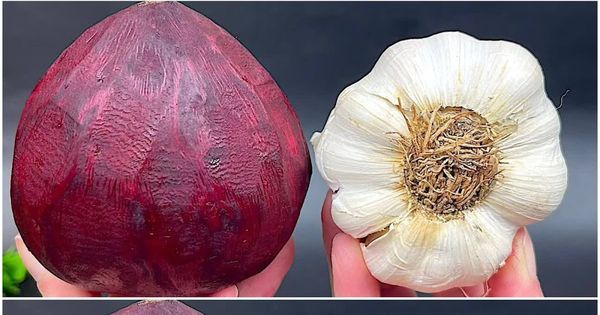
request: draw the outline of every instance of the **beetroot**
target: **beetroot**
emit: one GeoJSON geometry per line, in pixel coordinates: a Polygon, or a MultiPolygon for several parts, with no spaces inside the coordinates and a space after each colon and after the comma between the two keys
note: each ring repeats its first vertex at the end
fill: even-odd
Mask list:
{"type": "Polygon", "coordinates": [[[207,18],[179,3],[162,2],[134,5],[107,18],[83,33],[54,63],[35,88],[24,109],[17,132],[11,184],[11,197],[14,216],[25,243],[43,265],[60,278],[89,290],[136,296],[184,296],[209,294],[258,273],[269,264],[292,235],[307,189],[311,171],[308,151],[299,121],[288,100],[270,75],[238,41],[207,18]]]}
{"type": "Polygon", "coordinates": [[[167,300],[163,301],[144,301],[138,302],[116,312],[112,315],[203,315],[203,314],[182,303],[178,301],[172,300],[167,300]]]}

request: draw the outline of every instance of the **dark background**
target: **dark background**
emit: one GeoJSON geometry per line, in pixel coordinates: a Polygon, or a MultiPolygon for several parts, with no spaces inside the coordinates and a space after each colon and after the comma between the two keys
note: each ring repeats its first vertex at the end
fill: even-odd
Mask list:
{"type": "MultiPolygon", "coordinates": [[[[518,301],[514,300],[496,301],[450,301],[432,300],[425,303],[421,301],[393,300],[365,300],[361,301],[321,300],[297,300],[293,301],[271,300],[237,301],[233,303],[229,301],[208,300],[202,301],[196,300],[190,301],[186,300],[182,302],[206,315],[230,315],[234,314],[255,315],[271,314],[300,315],[361,315],[365,314],[376,315],[391,314],[390,310],[397,314],[420,315],[428,315],[443,310],[444,315],[522,315],[533,315],[537,314],[552,315],[574,314],[581,315],[595,315],[597,311],[596,300],[556,300],[518,301]]],[[[71,314],[104,315],[118,310],[134,303],[134,301],[120,300],[69,301],[51,300],[36,300],[32,301],[16,300],[5,301],[3,306],[5,315],[67,315],[71,314]]]]}
{"type": "MultiPolygon", "coordinates": [[[[400,40],[426,36],[442,31],[459,30],[482,39],[503,39],[516,42],[528,48],[539,60],[544,70],[548,95],[558,105],[560,97],[567,89],[571,90],[559,111],[562,122],[562,143],[569,170],[569,186],[562,205],[548,220],[530,227],[537,253],[539,274],[545,294],[552,296],[597,296],[597,155],[597,33],[596,3],[528,3],[524,2],[488,3],[394,3],[390,2],[316,3],[185,3],[217,22],[242,42],[270,72],[289,97],[299,114],[307,140],[314,131],[321,129],[341,90],[366,74],[386,47],[400,40]]],[[[4,250],[10,246],[16,233],[11,213],[8,187],[16,126],[27,97],[38,80],[61,52],[87,28],[130,4],[121,2],[83,3],[66,3],[4,2],[4,25],[3,166],[4,250]]],[[[320,208],[327,189],[314,166],[311,186],[295,233],[297,255],[294,266],[279,291],[280,296],[329,296],[329,277],[321,239],[320,208]]],[[[26,294],[35,294],[35,286],[30,282],[26,294]]]]}

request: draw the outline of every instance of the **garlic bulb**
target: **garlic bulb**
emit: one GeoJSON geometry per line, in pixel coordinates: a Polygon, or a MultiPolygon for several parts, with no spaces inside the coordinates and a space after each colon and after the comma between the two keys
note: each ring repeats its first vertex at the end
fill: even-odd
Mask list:
{"type": "Polygon", "coordinates": [[[423,292],[438,292],[449,288],[475,285],[484,282],[500,268],[511,252],[513,237],[519,227],[542,220],[558,207],[566,188],[567,168],[559,144],[560,123],[556,109],[546,95],[542,71],[535,57],[520,45],[504,41],[482,41],[458,32],[446,32],[422,39],[404,40],[387,48],[368,75],[348,87],[340,94],[323,130],[312,137],[317,166],[322,176],[333,191],[332,216],[337,225],[346,233],[361,240],[365,261],[373,276],[384,283],[408,287],[423,292]]]}

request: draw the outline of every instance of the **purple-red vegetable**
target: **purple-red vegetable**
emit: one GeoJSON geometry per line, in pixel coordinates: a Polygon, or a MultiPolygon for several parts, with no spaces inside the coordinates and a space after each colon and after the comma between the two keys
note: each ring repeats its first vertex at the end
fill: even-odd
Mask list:
{"type": "Polygon", "coordinates": [[[163,301],[143,301],[135,303],[112,314],[114,315],[203,315],[203,314],[180,302],[175,300],[165,300],[163,301]]]}
{"type": "Polygon", "coordinates": [[[17,132],[11,186],[12,207],[17,226],[28,248],[43,265],[59,278],[89,290],[136,296],[184,296],[209,294],[258,273],[269,264],[291,236],[307,190],[311,171],[309,154],[298,118],[283,92],[269,74],[245,48],[229,34],[207,18],[178,2],[136,4],[109,17],[84,32],[54,63],[35,88],[27,102],[17,132]]]}

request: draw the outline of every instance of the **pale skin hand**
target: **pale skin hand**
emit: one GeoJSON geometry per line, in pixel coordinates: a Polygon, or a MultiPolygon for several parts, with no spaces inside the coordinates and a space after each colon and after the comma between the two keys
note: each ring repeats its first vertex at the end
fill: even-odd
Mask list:
{"type": "MultiPolygon", "coordinates": [[[[359,241],[344,233],[335,224],[331,215],[331,191],[329,191],[322,209],[323,237],[329,262],[332,292],[334,296],[343,297],[416,297],[415,291],[410,289],[381,283],[370,274],[364,261],[359,241]]],[[[542,297],[543,293],[536,272],[536,266],[534,249],[530,236],[525,228],[520,228],[513,241],[513,251],[502,268],[485,283],[472,287],[456,288],[434,294],[437,297],[479,297],[483,296],[492,297],[542,297]]]]}
{"type": "MultiPolygon", "coordinates": [[[[275,294],[293,262],[295,251],[294,241],[290,239],[279,253],[271,264],[261,272],[235,285],[233,285],[211,295],[211,297],[270,297],[275,294]]],[[[18,234],[15,238],[16,247],[26,267],[36,282],[39,290],[43,297],[98,297],[101,293],[95,292],[87,291],[64,281],[55,276],[43,267],[26,247],[21,237],[18,234]]]]}

